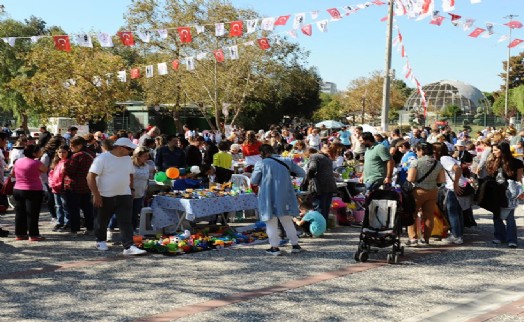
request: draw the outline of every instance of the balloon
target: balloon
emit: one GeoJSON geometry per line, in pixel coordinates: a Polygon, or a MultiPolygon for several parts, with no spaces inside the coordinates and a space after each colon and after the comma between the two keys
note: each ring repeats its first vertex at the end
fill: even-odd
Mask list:
{"type": "Polygon", "coordinates": [[[185,173],[187,173],[185,168],[181,168],[180,170],[179,168],[179,175],[182,176],[187,174],[185,173]]]}
{"type": "Polygon", "coordinates": [[[170,179],[174,179],[178,178],[180,173],[178,168],[173,167],[171,167],[167,169],[165,173],[166,173],[166,176],[170,179]]]}
{"type": "Polygon", "coordinates": [[[165,172],[157,172],[154,176],[154,180],[157,182],[162,182],[166,180],[167,178],[167,176],[165,172]]]}

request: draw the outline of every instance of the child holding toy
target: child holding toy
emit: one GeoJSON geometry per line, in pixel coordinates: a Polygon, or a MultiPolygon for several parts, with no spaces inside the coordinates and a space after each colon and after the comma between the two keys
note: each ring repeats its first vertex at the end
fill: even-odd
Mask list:
{"type": "Polygon", "coordinates": [[[312,210],[314,207],[311,201],[307,198],[299,199],[300,218],[293,218],[293,221],[299,226],[303,228],[303,233],[300,237],[320,237],[326,230],[326,220],[320,212],[312,210]]]}

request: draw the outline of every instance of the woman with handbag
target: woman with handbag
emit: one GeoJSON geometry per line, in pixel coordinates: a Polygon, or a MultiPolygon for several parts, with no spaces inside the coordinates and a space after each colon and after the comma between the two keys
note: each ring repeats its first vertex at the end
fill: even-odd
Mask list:
{"type": "MultiPolygon", "coordinates": [[[[422,217],[421,219],[424,224],[423,238],[420,242],[425,244],[429,244],[429,240],[433,229],[434,219],[434,211],[437,201],[438,189],[438,185],[445,182],[444,171],[440,162],[433,157],[434,152],[432,144],[424,143],[418,143],[415,148],[418,159],[412,161],[408,172],[407,181],[414,185],[412,193],[415,200],[416,209],[422,211],[422,217]]],[[[416,224],[408,227],[409,241],[405,244],[408,246],[416,246],[419,242],[417,238],[417,229],[416,224]]]]}
{"type": "Polygon", "coordinates": [[[24,151],[24,157],[17,160],[13,168],[13,174],[16,180],[13,195],[15,199],[15,228],[16,240],[22,240],[39,241],[44,239],[40,235],[38,224],[39,224],[39,217],[43,196],[43,186],[40,177],[40,173],[47,173],[47,168],[39,159],[42,154],[42,148],[36,145],[27,145],[24,151]]]}
{"type": "MultiPolygon", "coordinates": [[[[510,145],[506,142],[501,142],[496,145],[492,146],[492,154],[487,162],[487,173],[489,177],[496,178],[497,182],[500,182],[507,187],[506,181],[512,180],[518,183],[522,183],[522,177],[524,165],[523,162],[513,157],[510,150],[510,145]]],[[[493,243],[496,244],[507,243],[510,248],[517,248],[517,229],[515,219],[515,209],[511,209],[505,216],[506,225],[504,225],[504,221],[501,215],[501,209],[493,211],[494,233],[494,238],[493,243]]],[[[501,207],[498,208],[508,207],[506,206],[501,199],[501,207]]]]}

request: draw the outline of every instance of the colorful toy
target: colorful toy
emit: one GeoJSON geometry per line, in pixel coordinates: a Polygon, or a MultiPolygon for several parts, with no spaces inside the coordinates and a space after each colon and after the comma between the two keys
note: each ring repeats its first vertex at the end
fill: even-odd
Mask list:
{"type": "Polygon", "coordinates": [[[168,179],[168,178],[165,172],[159,171],[161,172],[157,172],[154,176],[154,180],[158,183],[162,183],[168,179]]]}
{"type": "Polygon", "coordinates": [[[167,178],[171,179],[175,179],[179,177],[180,174],[179,169],[178,169],[174,167],[171,167],[167,169],[165,173],[166,173],[167,178]]]}

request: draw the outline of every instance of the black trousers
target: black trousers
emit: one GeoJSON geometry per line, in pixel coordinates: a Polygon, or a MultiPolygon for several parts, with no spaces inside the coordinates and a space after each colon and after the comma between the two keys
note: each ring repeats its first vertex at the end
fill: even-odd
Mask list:
{"type": "Polygon", "coordinates": [[[132,219],[133,199],[131,195],[119,195],[121,196],[107,197],[102,197],[102,207],[96,208],[96,212],[94,225],[95,233],[98,242],[107,240],[107,229],[110,218],[115,214],[120,232],[121,239],[124,249],[126,249],[133,245],[133,228],[132,219]]]}
{"type": "Polygon", "coordinates": [[[15,201],[15,232],[16,236],[25,236],[36,237],[40,236],[38,224],[39,224],[39,218],[44,191],[40,190],[21,190],[15,189],[13,193],[15,201]]]}

